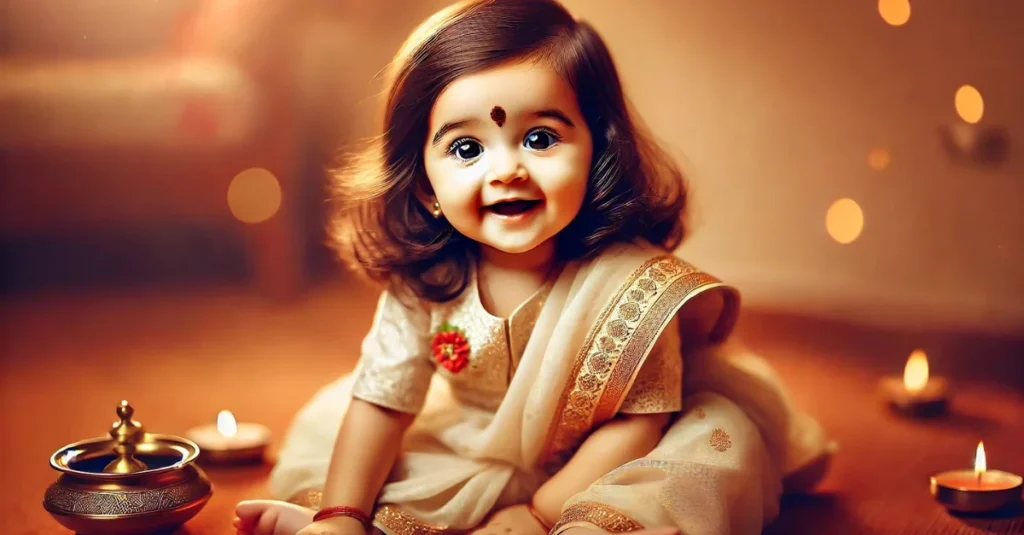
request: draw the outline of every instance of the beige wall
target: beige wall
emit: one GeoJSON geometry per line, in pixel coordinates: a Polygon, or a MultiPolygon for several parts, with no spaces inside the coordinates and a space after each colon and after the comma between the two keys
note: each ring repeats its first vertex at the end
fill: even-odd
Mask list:
{"type": "MultiPolygon", "coordinates": [[[[683,250],[686,257],[740,285],[749,304],[846,315],[865,321],[907,326],[942,325],[1024,333],[1024,219],[1019,208],[1024,198],[1024,163],[1018,148],[997,171],[952,164],[940,145],[937,128],[957,120],[952,95],[962,83],[978,86],[986,100],[983,124],[1000,124],[1019,139],[1024,127],[1024,37],[1014,25],[1024,19],[1024,5],[1014,0],[967,3],[950,0],[916,4],[909,23],[898,28],[885,25],[872,2],[821,2],[805,0],[726,2],[647,0],[627,4],[614,0],[565,0],[575,14],[592,22],[608,41],[634,103],[656,134],[684,161],[692,179],[697,230],[683,250]],[[825,213],[833,200],[851,196],[863,209],[866,224],[858,240],[847,246],[834,242],[825,231],[825,213]],[[867,155],[876,146],[891,152],[891,165],[881,173],[868,166],[867,155]]],[[[371,42],[387,57],[417,18],[395,32],[378,32],[371,42]]],[[[411,11],[424,13],[442,2],[423,2],[411,11]]],[[[358,113],[371,128],[366,108],[358,113]]]]}
{"type": "Polygon", "coordinates": [[[939,143],[937,128],[958,120],[952,100],[956,89],[965,82],[979,88],[987,102],[982,124],[1002,124],[1019,140],[1024,132],[1024,4],[1011,0],[965,3],[950,0],[916,4],[909,23],[899,28],[885,25],[872,2],[817,2],[809,0],[751,2],[646,1],[629,10],[614,1],[568,0],[566,4],[605,33],[634,101],[654,131],[689,162],[701,227],[684,249],[687,256],[741,285],[749,302],[851,314],[865,320],[914,325],[928,322],[1024,333],[1024,217],[1024,163],[1018,146],[1001,169],[994,171],[951,164],[939,143]],[[825,231],[825,213],[832,201],[849,196],[863,207],[865,226],[860,238],[848,246],[835,243],[825,231]],[[890,168],[878,173],[867,165],[867,153],[874,146],[884,146],[892,153],[890,168]]]}
{"type": "MultiPolygon", "coordinates": [[[[692,182],[696,231],[683,249],[685,257],[741,287],[749,304],[846,314],[865,320],[896,324],[946,324],[1024,333],[1024,219],[1018,206],[1024,201],[1024,163],[1020,150],[1024,120],[1024,1],[1011,0],[917,2],[908,25],[894,29],[881,21],[873,0],[825,2],[814,0],[740,1],[634,0],[564,0],[577,15],[590,21],[606,36],[633,101],[652,129],[685,164],[692,182]],[[982,123],[1005,126],[1017,143],[1003,167],[993,171],[953,164],[941,148],[936,129],[957,120],[952,101],[955,89],[966,82],[979,88],[987,101],[982,123]],[[850,196],[862,206],[866,224],[858,241],[840,246],[825,233],[825,213],[832,201],[850,196]],[[879,145],[891,151],[891,166],[880,173],[867,166],[867,152],[879,145]]],[[[326,1],[306,5],[325,10],[304,33],[306,53],[295,61],[304,110],[321,132],[352,139],[376,134],[378,74],[413,27],[446,0],[326,1]]],[[[12,44],[32,39],[36,32],[16,32],[12,44]]]]}

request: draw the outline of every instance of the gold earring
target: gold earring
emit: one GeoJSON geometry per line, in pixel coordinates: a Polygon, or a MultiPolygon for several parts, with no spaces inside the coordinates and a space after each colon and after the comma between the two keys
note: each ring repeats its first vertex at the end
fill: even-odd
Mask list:
{"type": "Polygon", "coordinates": [[[436,218],[440,218],[442,214],[441,208],[439,204],[439,202],[435,201],[433,205],[432,215],[436,218]]]}

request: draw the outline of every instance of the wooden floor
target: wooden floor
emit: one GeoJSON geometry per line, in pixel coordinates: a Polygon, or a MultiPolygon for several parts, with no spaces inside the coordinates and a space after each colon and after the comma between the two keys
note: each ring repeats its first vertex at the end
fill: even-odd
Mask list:
{"type": "MultiPolygon", "coordinates": [[[[266,423],[279,438],[301,404],[320,386],[353,368],[357,348],[370,322],[376,295],[355,285],[326,286],[294,302],[271,304],[242,290],[191,290],[146,294],[21,297],[0,306],[0,384],[2,453],[0,457],[0,522],[6,535],[67,533],[41,509],[43,493],[58,474],[48,466],[48,457],[64,444],[105,433],[115,416],[115,404],[126,398],[136,409],[136,417],[152,432],[179,434],[192,425],[213,422],[219,409],[231,409],[240,420],[266,423]]],[[[749,310],[740,322],[739,335],[776,365],[789,384],[798,403],[821,420],[839,442],[840,450],[828,479],[816,495],[786,498],[780,519],[766,531],[772,534],[925,534],[1024,533],[1024,513],[1020,509],[1000,517],[952,517],[932,501],[928,493],[928,475],[950,468],[970,468],[977,442],[984,439],[990,467],[1024,474],[1024,376],[1020,341],[974,338],[947,332],[882,332],[749,310]],[[894,416],[876,399],[875,384],[883,373],[899,374],[910,349],[926,347],[934,370],[953,376],[956,392],[953,414],[937,420],[913,421],[894,416]]],[[[234,504],[240,499],[264,496],[269,465],[208,471],[217,489],[211,501],[180,534],[229,534],[234,504]]]]}

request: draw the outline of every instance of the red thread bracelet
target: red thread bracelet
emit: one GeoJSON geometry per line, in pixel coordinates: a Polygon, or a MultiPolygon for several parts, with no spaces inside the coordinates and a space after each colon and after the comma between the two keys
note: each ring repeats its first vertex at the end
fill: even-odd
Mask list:
{"type": "Polygon", "coordinates": [[[358,508],[346,506],[332,506],[323,508],[316,512],[313,518],[313,522],[341,516],[353,518],[361,522],[367,530],[372,527],[372,522],[368,515],[358,508]]]}

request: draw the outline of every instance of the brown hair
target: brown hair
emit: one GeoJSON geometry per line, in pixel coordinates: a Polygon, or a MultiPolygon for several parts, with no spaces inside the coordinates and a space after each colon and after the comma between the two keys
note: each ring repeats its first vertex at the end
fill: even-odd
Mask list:
{"type": "Polygon", "coordinates": [[[373,280],[409,288],[422,299],[441,303],[459,295],[466,287],[479,246],[442,219],[435,219],[417,199],[416,193],[429,190],[423,163],[423,147],[428,131],[429,113],[438,95],[458,77],[512,61],[545,60],[562,74],[576,91],[579,106],[593,137],[593,157],[585,201],[577,217],[557,236],[557,253],[561,259],[587,259],[613,243],[643,239],[668,251],[677,247],[684,237],[683,217],[687,194],[683,176],[673,161],[658,147],[631,116],[613,60],[603,40],[589,24],[576,20],[555,0],[473,0],[451,6],[428,19],[408,39],[391,66],[382,135],[348,167],[333,176],[339,206],[330,232],[342,257],[373,280]]]}

